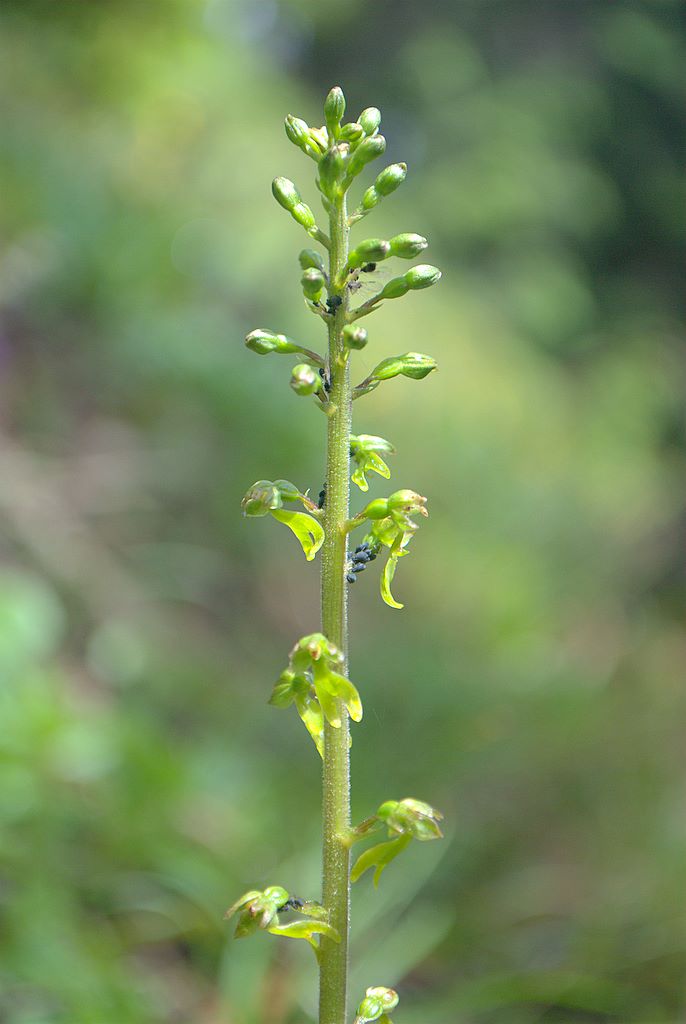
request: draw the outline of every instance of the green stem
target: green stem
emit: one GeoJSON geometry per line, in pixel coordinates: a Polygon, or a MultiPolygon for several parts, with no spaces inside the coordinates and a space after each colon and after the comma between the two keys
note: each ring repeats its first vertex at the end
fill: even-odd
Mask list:
{"type": "MultiPolygon", "coordinates": [[[[341,707],[342,728],[338,729],[325,725],[323,773],[323,903],[328,911],[330,923],[341,936],[338,944],[322,936],[320,954],[320,991],[319,1024],[346,1024],[350,887],[349,872],[350,786],[349,748],[349,721],[346,709],[341,707]]],[[[322,550],[321,594],[322,632],[344,652],[346,675],[348,658],[346,562],[347,556],[347,524],[349,513],[349,460],[352,398],[348,364],[344,359],[342,332],[348,317],[348,295],[345,286],[339,294],[343,302],[329,319],[329,371],[331,375],[330,407],[332,411],[327,419],[328,429],[326,482],[327,486],[324,523],[326,537],[322,550]]],[[[331,206],[330,221],[329,281],[336,281],[347,263],[349,234],[345,196],[331,206]]]]}

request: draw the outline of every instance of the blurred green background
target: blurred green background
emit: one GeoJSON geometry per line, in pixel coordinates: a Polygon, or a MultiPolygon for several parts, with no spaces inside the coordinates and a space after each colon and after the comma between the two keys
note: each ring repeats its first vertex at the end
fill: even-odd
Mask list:
{"type": "Polygon", "coordinates": [[[0,10],[0,537],[0,1021],[4,1024],[285,1024],[311,1020],[317,991],[311,953],[265,935],[234,944],[221,914],[242,890],[275,882],[309,897],[319,889],[319,759],[295,715],[264,704],[295,638],[318,627],[318,574],[281,526],[239,518],[239,498],[254,479],[287,477],[317,493],[323,478],[323,416],[287,388],[288,360],[255,358],[241,343],[247,330],[269,326],[318,347],[322,335],[299,297],[297,253],[308,239],[270,197],[271,178],[288,175],[314,204],[313,165],[285,140],[281,120],[290,111],[318,125],[327,88],[342,84],[352,117],[365,105],[381,106],[389,160],[407,160],[408,182],[359,229],[357,238],[416,230],[431,239],[427,258],[445,271],[440,287],[390,304],[368,322],[372,343],[357,359],[361,377],[379,358],[413,348],[437,356],[441,370],[422,383],[396,379],[357,406],[357,431],[386,435],[397,445],[392,481],[430,496],[431,515],[395,578],[402,613],[381,604],[375,573],[365,573],[352,593],[353,675],[367,707],[353,744],[354,816],[360,820],[388,796],[426,798],[446,812],[447,841],[414,849],[389,869],[375,895],[367,875],[354,891],[353,1000],[370,984],[399,985],[403,1024],[683,1021],[686,932],[684,464],[682,85],[686,10],[681,2],[482,0],[365,3],[298,0],[3,0],[0,10]]]}

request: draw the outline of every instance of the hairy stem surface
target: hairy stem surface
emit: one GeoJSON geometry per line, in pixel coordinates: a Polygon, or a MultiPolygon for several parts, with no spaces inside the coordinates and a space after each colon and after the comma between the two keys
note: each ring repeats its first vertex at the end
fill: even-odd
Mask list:
{"type": "MultiPolygon", "coordinates": [[[[319,1024],[346,1024],[350,886],[349,879],[349,850],[346,839],[350,823],[349,719],[345,707],[341,707],[342,728],[335,729],[325,723],[323,771],[323,903],[329,913],[329,920],[341,937],[340,944],[321,938],[319,1024]]],[[[326,537],[322,550],[321,593],[322,631],[345,655],[344,675],[348,673],[347,585],[345,579],[345,564],[347,556],[347,535],[345,527],[349,514],[349,461],[352,399],[348,365],[344,360],[342,330],[346,323],[348,304],[347,290],[344,285],[339,294],[342,301],[329,322],[329,372],[331,376],[330,409],[328,424],[326,482],[327,486],[324,524],[326,537]]],[[[329,281],[335,282],[347,263],[349,234],[345,196],[332,204],[330,215],[330,250],[329,281]]]]}

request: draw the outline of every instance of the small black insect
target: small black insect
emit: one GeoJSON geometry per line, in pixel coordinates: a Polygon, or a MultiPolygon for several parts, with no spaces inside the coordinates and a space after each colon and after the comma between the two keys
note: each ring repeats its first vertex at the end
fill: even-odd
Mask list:
{"type": "Polygon", "coordinates": [[[327,298],[326,303],[327,308],[330,315],[334,315],[337,309],[341,306],[342,302],[341,296],[334,295],[327,298]]]}
{"type": "Polygon", "coordinates": [[[325,481],[319,493],[318,500],[317,504],[319,509],[323,509],[325,507],[327,488],[326,481],[325,481]]]}
{"type": "Polygon", "coordinates": [[[277,908],[277,912],[283,912],[287,910],[292,910],[297,911],[302,909],[304,905],[304,901],[297,897],[291,897],[283,904],[277,908]]]}
{"type": "Polygon", "coordinates": [[[324,390],[327,394],[331,391],[331,381],[326,371],[323,367],[319,369],[319,374],[323,382],[324,390]]]}
{"type": "Polygon", "coordinates": [[[364,265],[360,268],[363,273],[372,273],[376,270],[377,264],[373,262],[371,262],[364,265]]]}
{"type": "Polygon", "coordinates": [[[373,550],[368,542],[364,542],[357,547],[351,556],[349,568],[346,574],[346,580],[350,583],[355,581],[356,575],[365,570],[368,563],[376,559],[377,553],[373,550]]]}

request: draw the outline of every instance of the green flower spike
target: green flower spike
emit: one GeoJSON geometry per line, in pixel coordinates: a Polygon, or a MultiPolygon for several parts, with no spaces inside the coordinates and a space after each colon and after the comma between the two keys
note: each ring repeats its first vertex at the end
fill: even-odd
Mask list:
{"type": "Polygon", "coordinates": [[[286,707],[294,703],[319,752],[323,757],[323,718],[334,728],[341,728],[341,704],[346,707],[352,720],[358,722],[362,719],[363,709],[357,689],[339,670],[343,666],[344,658],[340,650],[321,633],[314,633],[299,640],[290,653],[288,667],[281,675],[274,687],[269,703],[278,707],[286,707]]]}
{"type": "Polygon", "coordinates": [[[389,840],[371,847],[360,856],[351,870],[351,882],[357,881],[368,869],[374,868],[374,883],[376,887],[384,869],[401,853],[413,838],[423,842],[443,837],[438,823],[444,816],[428,804],[411,798],[406,798],[400,801],[387,801],[381,805],[373,819],[368,819],[353,832],[353,839],[363,838],[373,830],[374,819],[381,825],[385,825],[388,829],[389,840]]]}
{"type": "Polygon", "coordinates": [[[395,1009],[399,1002],[399,997],[396,991],[386,987],[379,986],[366,988],[365,997],[358,1006],[354,1024],[369,1024],[378,1020],[383,1024],[392,1024],[387,1014],[390,1010],[395,1009]]]}
{"type": "Polygon", "coordinates": [[[280,886],[272,886],[262,891],[252,889],[246,893],[227,910],[224,918],[229,919],[238,912],[238,919],[235,932],[235,938],[243,938],[260,929],[276,935],[306,939],[318,952],[318,941],[315,936],[324,935],[336,942],[341,941],[337,931],[325,921],[326,913],[321,905],[312,902],[296,901],[298,911],[308,915],[308,919],[289,922],[285,924],[279,922],[278,911],[290,909],[287,905],[290,900],[288,891],[280,886]]]}
{"type": "Polygon", "coordinates": [[[387,479],[390,477],[390,470],[378,453],[392,454],[395,450],[391,444],[384,438],[372,435],[351,435],[351,457],[356,462],[356,467],[350,479],[365,493],[369,486],[365,474],[372,471],[387,479]]]}
{"type": "Polygon", "coordinates": [[[307,559],[312,561],[323,543],[325,534],[322,526],[312,515],[296,511],[287,510],[282,507],[284,501],[289,502],[299,501],[312,512],[318,511],[316,505],[288,481],[281,480],[275,481],[261,480],[254,483],[245,495],[241,503],[243,515],[249,517],[262,517],[270,514],[273,518],[289,527],[298,539],[307,559]]]}

